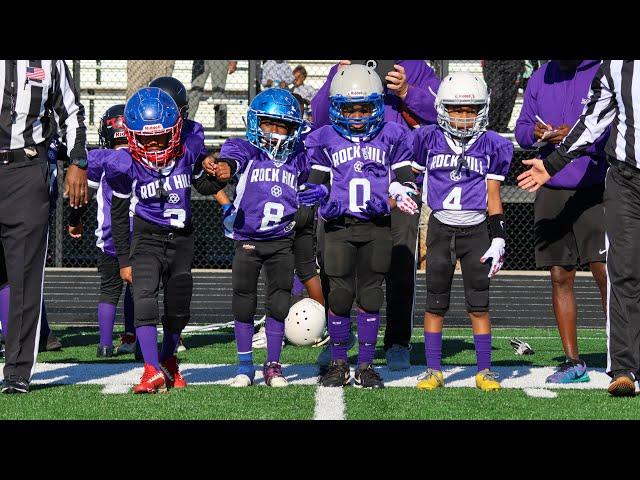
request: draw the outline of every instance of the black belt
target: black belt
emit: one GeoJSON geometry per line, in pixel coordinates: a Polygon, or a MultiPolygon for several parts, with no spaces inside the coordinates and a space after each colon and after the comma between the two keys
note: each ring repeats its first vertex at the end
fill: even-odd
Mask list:
{"type": "Polygon", "coordinates": [[[192,232],[192,226],[190,224],[184,228],[174,228],[164,227],[154,224],[143,219],[135,215],[134,220],[134,231],[149,234],[153,236],[161,237],[170,240],[172,240],[177,237],[184,236],[189,236],[192,232]]]}
{"type": "Polygon", "coordinates": [[[12,150],[4,152],[0,152],[0,165],[7,165],[12,163],[16,163],[24,161],[29,161],[37,157],[46,158],[46,148],[43,143],[39,145],[12,150]]]}

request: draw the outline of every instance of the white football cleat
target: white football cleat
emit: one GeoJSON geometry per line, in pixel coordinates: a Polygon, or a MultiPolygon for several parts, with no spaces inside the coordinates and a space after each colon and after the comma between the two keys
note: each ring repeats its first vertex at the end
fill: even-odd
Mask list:
{"type": "Polygon", "coordinates": [[[229,385],[230,386],[235,388],[239,388],[248,387],[253,385],[253,382],[249,376],[245,374],[239,374],[233,379],[229,385]]]}

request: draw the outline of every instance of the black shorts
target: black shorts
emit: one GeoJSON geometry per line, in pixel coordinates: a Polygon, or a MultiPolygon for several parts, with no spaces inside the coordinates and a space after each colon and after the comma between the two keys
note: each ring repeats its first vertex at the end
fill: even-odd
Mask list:
{"type": "Polygon", "coordinates": [[[315,227],[315,208],[311,208],[306,211],[301,223],[297,223],[293,243],[293,249],[295,257],[295,272],[301,282],[305,282],[318,275],[317,268],[315,248],[315,237],[314,233],[315,227]]]}
{"type": "Polygon", "coordinates": [[[445,315],[449,308],[451,285],[457,260],[460,259],[464,286],[466,308],[468,312],[486,312],[489,308],[489,274],[491,262],[480,263],[480,259],[490,246],[490,240],[488,226],[486,220],[477,225],[468,227],[456,227],[447,225],[441,222],[432,214],[429,220],[426,243],[427,248],[426,259],[426,280],[427,292],[426,311],[438,315],[445,315]]]}
{"type": "Polygon", "coordinates": [[[585,265],[592,262],[604,262],[606,257],[605,246],[605,224],[603,200],[604,184],[580,189],[554,189],[543,186],[537,193],[534,206],[534,229],[536,266],[540,267],[585,265]]]}

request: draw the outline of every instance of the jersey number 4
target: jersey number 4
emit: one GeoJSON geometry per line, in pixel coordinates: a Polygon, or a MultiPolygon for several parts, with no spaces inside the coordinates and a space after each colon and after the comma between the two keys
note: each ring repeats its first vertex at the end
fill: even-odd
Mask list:
{"type": "Polygon", "coordinates": [[[443,201],[443,208],[449,210],[462,210],[461,199],[462,188],[460,187],[454,187],[451,191],[443,201]]]}

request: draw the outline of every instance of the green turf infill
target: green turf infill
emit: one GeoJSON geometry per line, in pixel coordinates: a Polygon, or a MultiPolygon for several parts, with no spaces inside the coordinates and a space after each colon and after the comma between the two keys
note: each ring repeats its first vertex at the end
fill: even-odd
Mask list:
{"type": "Polygon", "coordinates": [[[305,386],[294,386],[284,389],[253,388],[241,389],[211,385],[188,388],[184,391],[173,390],[166,394],[144,395],[104,395],[99,385],[70,385],[36,386],[29,395],[0,395],[0,419],[57,419],[61,420],[96,419],[136,420],[140,419],[175,420],[278,420],[313,419],[315,387],[305,386]]]}

